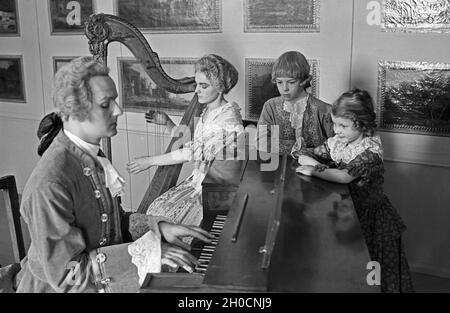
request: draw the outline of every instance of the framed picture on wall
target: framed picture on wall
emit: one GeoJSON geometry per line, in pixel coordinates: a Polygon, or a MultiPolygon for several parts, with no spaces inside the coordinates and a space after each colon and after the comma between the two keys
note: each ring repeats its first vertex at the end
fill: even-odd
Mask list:
{"type": "Polygon", "coordinates": [[[0,36],[19,35],[19,25],[17,9],[17,0],[0,0],[0,36]]]}
{"type": "Polygon", "coordinates": [[[51,34],[84,34],[84,24],[90,15],[94,13],[93,0],[79,0],[75,1],[67,0],[48,0],[51,34]]]}
{"type": "Polygon", "coordinates": [[[8,56],[2,55],[0,58],[0,101],[14,101],[25,102],[25,94],[23,68],[22,56],[8,56]]]}
{"type": "Polygon", "coordinates": [[[221,0],[168,0],[164,1],[158,0],[116,0],[116,14],[129,22],[144,32],[157,33],[185,33],[208,32],[221,32],[222,22],[221,11],[221,0]]]}
{"type": "Polygon", "coordinates": [[[319,24],[320,0],[286,0],[282,1],[278,0],[244,0],[244,32],[319,32],[320,29],[319,24]]]}
{"type": "Polygon", "coordinates": [[[60,68],[74,59],[78,57],[75,56],[54,56],[53,59],[53,73],[56,74],[56,73],[60,68]]]}
{"type": "MultiPolygon", "coordinates": [[[[245,108],[246,119],[256,121],[258,120],[265,102],[271,98],[276,97],[280,95],[275,84],[272,83],[271,76],[272,67],[276,59],[269,59],[245,58],[246,82],[246,104],[245,108]]],[[[319,60],[311,59],[307,61],[310,65],[310,74],[312,75],[311,86],[307,91],[316,97],[318,97],[319,85],[319,60]]]]}
{"type": "Polygon", "coordinates": [[[443,136],[450,136],[450,63],[403,62],[389,61],[381,61],[379,65],[378,92],[378,123],[381,129],[390,131],[443,136]]]}
{"type": "Polygon", "coordinates": [[[450,7],[450,1],[446,0],[420,1],[412,0],[383,0],[382,19],[381,27],[383,31],[417,32],[450,32],[450,21],[449,17],[450,7]]]}
{"type": "MultiPolygon", "coordinates": [[[[166,91],[155,84],[145,71],[141,63],[134,59],[130,58],[118,58],[119,80],[119,87],[121,91],[121,102],[125,111],[140,112],[145,112],[149,110],[160,110],[172,115],[183,115],[195,93],[175,94],[166,91]]],[[[170,77],[177,78],[191,77],[194,76],[194,64],[197,58],[161,58],[161,64],[164,70],[170,77]]]]}

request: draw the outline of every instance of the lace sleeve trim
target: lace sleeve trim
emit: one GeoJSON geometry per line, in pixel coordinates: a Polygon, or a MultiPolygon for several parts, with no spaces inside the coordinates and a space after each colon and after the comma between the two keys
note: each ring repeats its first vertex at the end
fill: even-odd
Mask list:
{"type": "Polygon", "coordinates": [[[161,272],[161,240],[159,236],[152,231],[148,231],[147,233],[134,242],[128,246],[128,252],[131,257],[132,263],[136,265],[139,278],[139,284],[142,285],[148,273],[156,273],[161,272]]]}

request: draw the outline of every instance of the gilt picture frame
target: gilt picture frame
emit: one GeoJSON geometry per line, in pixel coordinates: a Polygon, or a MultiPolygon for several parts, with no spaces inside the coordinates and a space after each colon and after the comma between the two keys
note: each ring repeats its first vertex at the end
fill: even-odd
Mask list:
{"type": "Polygon", "coordinates": [[[53,56],[52,60],[53,66],[53,74],[57,74],[56,73],[60,68],[74,59],[78,57],[76,56],[53,56]]]}
{"type": "Polygon", "coordinates": [[[51,35],[65,35],[84,34],[84,25],[90,15],[95,12],[94,1],[92,0],[79,0],[75,1],[67,0],[48,0],[48,7],[50,23],[50,29],[51,35]]]}
{"type": "Polygon", "coordinates": [[[450,12],[450,1],[446,0],[420,1],[412,0],[383,0],[381,30],[387,32],[429,32],[450,33],[450,20],[447,13],[450,12]]]}
{"type": "Polygon", "coordinates": [[[0,101],[9,102],[26,102],[24,80],[23,59],[21,55],[0,55],[0,101]]]}
{"type": "Polygon", "coordinates": [[[17,0],[0,0],[0,36],[20,36],[20,28],[19,17],[17,7],[17,0]]]}
{"type": "MultiPolygon", "coordinates": [[[[180,116],[184,114],[195,93],[176,94],[170,93],[157,85],[153,81],[145,71],[140,62],[133,58],[118,57],[119,86],[122,105],[125,111],[136,112],[146,112],[149,110],[160,110],[172,115],[180,116]]],[[[177,78],[191,77],[194,76],[194,64],[197,58],[174,58],[160,58],[161,65],[164,70],[170,77],[177,78]]]]}
{"type": "Polygon", "coordinates": [[[244,0],[244,32],[320,32],[320,0],[286,0],[282,1],[276,0],[244,0]]]}
{"type": "Polygon", "coordinates": [[[116,15],[128,21],[144,33],[202,33],[206,32],[211,33],[218,32],[222,32],[222,0],[170,0],[166,1],[152,0],[115,0],[115,9],[116,15]]]}
{"type": "Polygon", "coordinates": [[[380,61],[378,72],[378,103],[377,112],[379,128],[386,131],[439,136],[450,136],[450,63],[407,62],[403,61],[380,61]]]}

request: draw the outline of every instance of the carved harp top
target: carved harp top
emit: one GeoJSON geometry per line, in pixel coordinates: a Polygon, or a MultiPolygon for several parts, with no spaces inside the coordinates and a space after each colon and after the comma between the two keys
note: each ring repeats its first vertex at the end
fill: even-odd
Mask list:
{"type": "MultiPolygon", "coordinates": [[[[116,41],[122,43],[131,51],[134,56],[142,65],[146,72],[154,82],[155,84],[171,93],[189,93],[195,91],[196,86],[194,77],[188,77],[180,79],[171,78],[162,68],[158,55],[151,48],[147,41],[139,30],[127,21],[117,16],[106,14],[92,14],[85,25],[85,34],[89,40],[89,49],[94,58],[106,64],[108,43],[116,41]]],[[[176,184],[181,168],[181,164],[165,166],[158,167],[154,176],[138,208],[138,212],[145,213],[150,203],[160,195],[176,184]]],[[[201,106],[198,101],[195,94],[184,114],[180,124],[188,126],[192,135],[194,126],[194,117],[199,115],[201,110],[201,106]]],[[[104,152],[111,161],[112,156],[111,147],[111,140],[108,138],[102,141],[104,152]]],[[[170,152],[180,136],[171,139],[166,152],[170,152]]]]}
{"type": "Polygon", "coordinates": [[[158,86],[172,93],[187,93],[195,91],[195,82],[193,77],[188,77],[180,79],[174,79],[166,74],[161,65],[158,55],[152,49],[140,31],[134,26],[125,20],[117,16],[102,13],[91,15],[85,26],[85,34],[89,40],[89,49],[94,58],[104,63],[107,61],[107,45],[111,42],[117,41],[125,45],[142,65],[147,73],[158,86]]]}

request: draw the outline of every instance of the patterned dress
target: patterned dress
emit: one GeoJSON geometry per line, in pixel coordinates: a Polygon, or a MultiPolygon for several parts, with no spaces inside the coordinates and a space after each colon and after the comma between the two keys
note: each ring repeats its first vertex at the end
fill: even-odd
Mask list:
{"type": "MultiPolygon", "coordinates": [[[[330,114],[331,106],[309,94],[308,94],[303,103],[287,103],[281,96],[270,99],[264,104],[258,123],[258,136],[259,144],[265,140],[265,142],[270,142],[271,132],[270,126],[278,125],[279,129],[279,153],[290,153],[293,146],[315,147],[322,144],[328,138],[334,136],[332,120],[330,114]],[[302,142],[300,145],[298,138],[301,138],[302,142]]],[[[268,149],[263,146],[258,149],[263,150],[268,149]]]]}
{"type": "Polygon", "coordinates": [[[205,119],[205,110],[202,112],[195,128],[193,140],[185,145],[184,149],[189,149],[191,154],[191,161],[195,161],[195,165],[192,175],[160,196],[151,203],[146,213],[155,216],[163,216],[175,223],[179,223],[189,225],[199,225],[203,218],[203,210],[201,201],[202,187],[202,182],[214,158],[230,159],[234,158],[238,142],[238,138],[244,134],[244,130],[239,106],[235,103],[228,103],[210,111],[205,119]]]}
{"type": "Polygon", "coordinates": [[[323,145],[313,149],[304,149],[301,153],[331,161],[328,165],[317,165],[315,169],[321,171],[328,167],[348,170],[349,175],[358,178],[349,183],[349,188],[365,239],[371,259],[380,263],[381,269],[381,292],[414,292],[413,286],[408,264],[401,239],[402,232],[407,229],[401,218],[383,191],[384,175],[382,140],[377,136],[363,138],[360,143],[354,145],[345,143],[334,137],[327,140],[323,145]]]}

